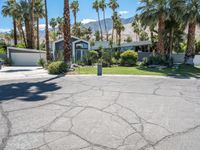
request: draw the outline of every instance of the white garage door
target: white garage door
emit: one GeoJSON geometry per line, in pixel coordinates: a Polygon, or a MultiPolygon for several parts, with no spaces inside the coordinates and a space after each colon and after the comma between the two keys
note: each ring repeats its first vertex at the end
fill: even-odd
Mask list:
{"type": "Polygon", "coordinates": [[[37,63],[40,58],[40,54],[38,53],[17,53],[11,52],[11,54],[12,64],[16,66],[37,66],[37,63]]]}

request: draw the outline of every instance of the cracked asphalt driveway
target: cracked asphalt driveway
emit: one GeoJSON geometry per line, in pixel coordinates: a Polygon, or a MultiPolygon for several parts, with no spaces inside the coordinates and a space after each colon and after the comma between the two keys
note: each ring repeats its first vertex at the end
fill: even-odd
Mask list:
{"type": "Polygon", "coordinates": [[[69,76],[61,77],[15,81],[0,81],[0,150],[200,150],[200,80],[194,79],[151,78],[141,77],[94,77],[69,76]]]}

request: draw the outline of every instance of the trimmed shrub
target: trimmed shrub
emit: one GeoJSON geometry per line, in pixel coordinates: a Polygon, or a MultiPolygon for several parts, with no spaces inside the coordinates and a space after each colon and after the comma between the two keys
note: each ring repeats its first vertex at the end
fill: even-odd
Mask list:
{"type": "Polygon", "coordinates": [[[43,67],[44,69],[45,67],[46,62],[42,57],[40,60],[39,58],[38,65],[43,67]]]}
{"type": "Polygon", "coordinates": [[[6,54],[6,50],[4,48],[0,48],[0,55],[5,55],[6,54]]]}
{"type": "Polygon", "coordinates": [[[66,73],[67,72],[69,68],[67,64],[66,64],[62,61],[57,61],[50,63],[48,67],[48,70],[49,74],[59,74],[66,73]]]}
{"type": "Polygon", "coordinates": [[[146,66],[153,65],[159,65],[168,66],[172,66],[173,64],[173,59],[167,59],[166,57],[156,56],[152,56],[148,58],[145,58],[142,63],[142,65],[146,66]]]}
{"type": "Polygon", "coordinates": [[[128,50],[124,52],[119,56],[121,57],[120,64],[123,66],[133,66],[137,64],[138,56],[139,55],[135,52],[131,50],[128,50]]]}
{"type": "Polygon", "coordinates": [[[11,66],[12,64],[12,63],[11,59],[7,58],[4,59],[4,64],[7,66],[11,66]]]}
{"type": "Polygon", "coordinates": [[[21,44],[17,44],[16,47],[17,48],[26,48],[25,44],[23,43],[19,43],[21,44]]]}

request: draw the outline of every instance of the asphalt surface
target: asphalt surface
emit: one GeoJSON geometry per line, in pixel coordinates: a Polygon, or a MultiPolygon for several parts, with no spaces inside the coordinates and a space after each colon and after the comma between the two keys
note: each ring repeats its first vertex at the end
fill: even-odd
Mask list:
{"type": "Polygon", "coordinates": [[[151,78],[143,77],[93,77],[70,76],[64,77],[45,78],[10,81],[0,81],[0,149],[3,150],[200,150],[200,80],[194,79],[151,78]]]}

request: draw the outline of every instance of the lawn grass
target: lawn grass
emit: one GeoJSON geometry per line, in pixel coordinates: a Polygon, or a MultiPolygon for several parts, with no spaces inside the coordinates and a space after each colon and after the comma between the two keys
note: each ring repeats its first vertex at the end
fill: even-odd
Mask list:
{"type": "MultiPolygon", "coordinates": [[[[179,69],[174,68],[170,68],[160,69],[156,68],[140,67],[113,67],[103,68],[103,74],[108,74],[115,75],[113,74],[120,75],[145,75],[162,76],[168,76],[185,77],[193,77],[200,78],[200,66],[198,67],[194,67],[186,65],[181,65],[177,68],[179,69]]],[[[95,67],[79,67],[81,68],[76,68],[75,72],[78,74],[97,74],[97,68],[95,67]]]]}

